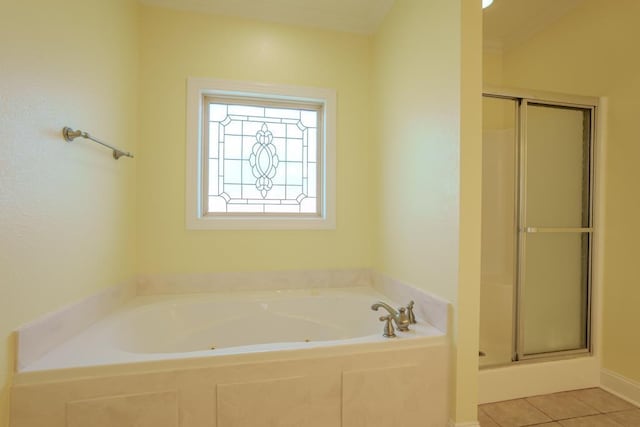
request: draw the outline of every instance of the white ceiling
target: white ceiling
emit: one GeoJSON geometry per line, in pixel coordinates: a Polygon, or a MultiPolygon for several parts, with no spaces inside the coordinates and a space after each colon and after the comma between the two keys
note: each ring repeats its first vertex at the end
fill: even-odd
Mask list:
{"type": "Polygon", "coordinates": [[[494,0],[493,5],[483,11],[483,33],[485,48],[494,49],[508,50],[527,40],[582,4],[586,0],[494,0]]]}
{"type": "Polygon", "coordinates": [[[188,10],[257,19],[266,21],[352,32],[370,34],[374,32],[392,5],[394,0],[140,0],[141,3],[176,9],[188,10]]]}

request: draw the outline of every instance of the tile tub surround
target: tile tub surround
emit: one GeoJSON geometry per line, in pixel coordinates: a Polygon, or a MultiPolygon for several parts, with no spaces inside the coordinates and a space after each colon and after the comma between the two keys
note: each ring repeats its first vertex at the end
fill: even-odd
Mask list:
{"type": "Polygon", "coordinates": [[[106,289],[77,302],[45,315],[17,329],[17,371],[21,370],[37,360],[56,346],[72,337],[117,308],[135,296],[136,290],[135,279],[123,284],[106,289]]]}
{"type": "Polygon", "coordinates": [[[479,405],[478,417],[482,427],[558,426],[563,427],[640,427],[640,408],[599,388],[585,389],[530,397],[521,399],[479,405]]]}
{"type": "Polygon", "coordinates": [[[203,293],[254,290],[275,290],[371,286],[372,271],[368,269],[354,269],[352,270],[305,270],[283,271],[249,272],[230,272],[191,274],[159,275],[143,275],[138,277],[138,295],[179,294],[192,293],[203,293]]]}
{"type": "Polygon", "coordinates": [[[429,323],[444,333],[446,333],[449,319],[449,303],[442,299],[426,292],[412,285],[389,277],[380,273],[372,271],[372,286],[379,292],[396,301],[408,302],[412,300],[416,303],[414,308],[416,316],[426,320],[429,323]]]}

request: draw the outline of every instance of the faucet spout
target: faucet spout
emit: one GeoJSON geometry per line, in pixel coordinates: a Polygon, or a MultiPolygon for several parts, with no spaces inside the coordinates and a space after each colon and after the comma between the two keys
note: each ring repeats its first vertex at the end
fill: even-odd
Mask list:
{"type": "Polygon", "coordinates": [[[403,307],[398,311],[389,305],[381,301],[379,301],[371,306],[372,310],[376,311],[380,308],[384,308],[389,314],[389,317],[393,320],[397,327],[401,331],[408,331],[410,322],[408,317],[406,313],[406,309],[403,307]]]}
{"type": "Polygon", "coordinates": [[[371,306],[372,310],[376,311],[381,307],[385,309],[394,318],[398,316],[398,313],[394,308],[387,304],[381,301],[380,301],[376,303],[375,303],[371,306]]]}

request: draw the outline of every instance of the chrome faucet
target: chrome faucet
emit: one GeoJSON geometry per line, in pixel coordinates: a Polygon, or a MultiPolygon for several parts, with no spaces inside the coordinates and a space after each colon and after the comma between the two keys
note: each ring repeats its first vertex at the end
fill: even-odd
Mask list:
{"type": "MultiPolygon", "coordinates": [[[[410,319],[407,313],[407,309],[404,307],[399,308],[399,310],[395,310],[394,308],[383,302],[379,301],[371,306],[372,310],[377,311],[381,307],[385,309],[390,315],[380,319],[381,320],[387,320],[390,326],[390,323],[388,318],[392,319],[396,326],[398,330],[403,331],[409,331],[409,326],[411,323],[410,319]]],[[[385,324],[385,336],[388,336],[386,332],[387,332],[388,326],[385,324]]]]}

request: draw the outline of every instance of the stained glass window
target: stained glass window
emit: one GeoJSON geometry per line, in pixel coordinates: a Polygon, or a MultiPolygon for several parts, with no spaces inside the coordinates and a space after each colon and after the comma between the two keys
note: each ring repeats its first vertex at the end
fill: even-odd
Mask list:
{"type": "Polygon", "coordinates": [[[258,215],[272,214],[283,215],[318,215],[320,209],[319,170],[322,112],[322,104],[291,103],[220,97],[205,97],[205,159],[203,171],[206,214],[211,215],[229,214],[258,215]]]}

